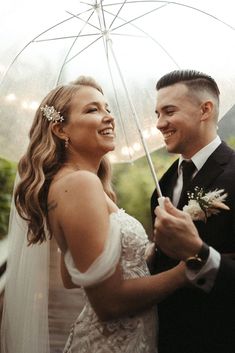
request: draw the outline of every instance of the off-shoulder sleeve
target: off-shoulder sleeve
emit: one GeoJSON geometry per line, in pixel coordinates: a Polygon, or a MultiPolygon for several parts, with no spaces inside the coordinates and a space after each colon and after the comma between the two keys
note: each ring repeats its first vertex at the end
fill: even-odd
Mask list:
{"type": "Polygon", "coordinates": [[[95,260],[90,266],[86,272],[80,272],[75,265],[71,254],[68,249],[64,257],[65,264],[70,275],[73,283],[82,287],[86,287],[102,282],[113,274],[119,261],[121,253],[121,230],[120,225],[118,221],[115,217],[115,214],[110,214],[110,220],[109,231],[105,246],[103,251],[95,260]]]}

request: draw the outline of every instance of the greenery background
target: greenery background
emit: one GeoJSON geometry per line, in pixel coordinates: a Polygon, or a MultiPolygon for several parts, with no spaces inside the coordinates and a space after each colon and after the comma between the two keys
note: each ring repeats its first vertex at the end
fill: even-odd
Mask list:
{"type": "MultiPolygon", "coordinates": [[[[113,165],[113,185],[117,194],[118,202],[118,206],[123,208],[130,214],[138,219],[144,226],[147,232],[151,232],[150,213],[150,198],[155,186],[146,158],[143,157],[133,163],[117,164],[113,165]]],[[[14,181],[17,167],[16,163],[11,162],[0,158],[0,239],[7,235],[10,207],[14,181]]],[[[168,154],[164,149],[159,150],[151,154],[156,173],[159,178],[169,166],[177,156],[168,154]]]]}
{"type": "MultiPolygon", "coordinates": [[[[151,235],[150,198],[155,186],[146,158],[143,157],[133,163],[127,164],[115,164],[113,167],[113,185],[117,194],[118,200],[118,206],[126,210],[126,212],[135,217],[142,223],[149,235],[151,235]]],[[[17,164],[0,158],[0,239],[6,236],[8,229],[9,216],[14,180],[17,168],[17,164]]],[[[177,155],[168,154],[164,148],[151,154],[151,155],[158,179],[163,174],[177,157],[177,155]]],[[[225,139],[229,146],[235,149],[235,136],[231,135],[231,130],[229,135],[225,139]]]]}
{"type": "Polygon", "coordinates": [[[16,172],[16,163],[13,163],[9,161],[3,160],[5,159],[0,159],[0,239],[2,239],[7,233],[8,229],[9,215],[12,195],[14,180],[16,172]]]}

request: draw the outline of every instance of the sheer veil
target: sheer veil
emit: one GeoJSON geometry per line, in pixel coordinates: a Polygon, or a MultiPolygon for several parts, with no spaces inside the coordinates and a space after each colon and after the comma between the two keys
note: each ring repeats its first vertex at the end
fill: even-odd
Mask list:
{"type": "MultiPolygon", "coordinates": [[[[2,323],[1,328],[1,353],[49,353],[48,306],[49,278],[49,240],[40,245],[27,246],[27,225],[25,221],[19,217],[12,199],[9,228],[9,249],[6,274],[7,276],[4,298],[2,323]]],[[[19,180],[18,174],[15,181],[15,187],[19,180]]]]}
{"type": "MultiPolygon", "coordinates": [[[[30,246],[27,245],[27,223],[18,215],[13,199],[12,201],[9,226],[9,247],[3,309],[3,313],[1,329],[1,353],[50,353],[49,335],[48,312],[49,276],[50,242],[49,240],[39,245],[35,244],[30,246]]],[[[121,209],[119,212],[110,214],[110,224],[109,235],[103,252],[94,262],[85,273],[80,273],[75,266],[71,255],[69,251],[66,252],[65,260],[73,282],[78,285],[83,286],[99,283],[113,274],[119,261],[121,254],[121,230],[118,216],[113,216],[125,212],[121,209]]],[[[16,176],[15,187],[19,180],[19,176],[16,176]]]]}

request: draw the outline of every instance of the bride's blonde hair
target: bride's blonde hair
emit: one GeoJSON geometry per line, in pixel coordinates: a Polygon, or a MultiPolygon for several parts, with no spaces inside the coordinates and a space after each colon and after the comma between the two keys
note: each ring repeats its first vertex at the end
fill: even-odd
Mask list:
{"type": "MultiPolygon", "coordinates": [[[[30,140],[27,151],[20,161],[18,167],[21,180],[16,189],[15,194],[15,201],[16,207],[21,217],[27,221],[28,225],[28,233],[27,235],[29,244],[41,243],[47,239],[47,197],[50,184],[53,178],[65,161],[65,152],[64,141],[58,138],[52,131],[52,123],[48,119],[44,117],[40,107],[53,106],[58,113],[65,119],[61,124],[66,124],[69,118],[72,98],[82,86],[89,86],[95,88],[103,94],[101,87],[92,78],[82,76],[70,84],[56,87],[45,97],[36,112],[34,120],[29,134],[30,140]]],[[[111,166],[107,157],[103,157],[98,171],[98,175],[103,185],[105,191],[113,201],[117,200],[111,184],[111,166]]]]}

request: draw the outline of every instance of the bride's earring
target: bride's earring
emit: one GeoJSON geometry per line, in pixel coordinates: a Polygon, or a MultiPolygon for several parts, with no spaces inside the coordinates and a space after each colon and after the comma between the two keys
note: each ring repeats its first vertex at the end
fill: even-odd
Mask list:
{"type": "Polygon", "coordinates": [[[67,149],[69,146],[69,137],[66,137],[65,140],[65,148],[67,149]]]}

